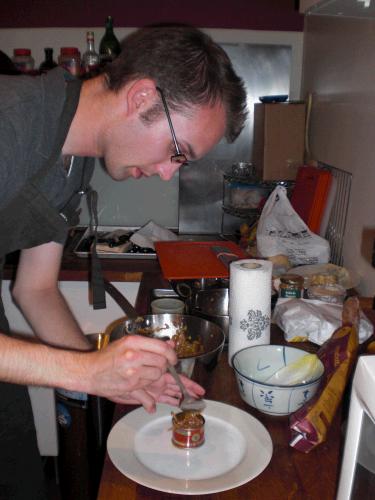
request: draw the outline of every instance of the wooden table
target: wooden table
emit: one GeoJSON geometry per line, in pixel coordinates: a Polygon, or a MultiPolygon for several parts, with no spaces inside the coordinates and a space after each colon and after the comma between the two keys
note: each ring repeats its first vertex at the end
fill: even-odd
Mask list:
{"type": "MultiPolygon", "coordinates": [[[[197,364],[193,374],[193,379],[199,382],[206,390],[206,399],[224,402],[244,410],[258,419],[269,430],[273,443],[273,456],[267,468],[256,478],[240,487],[219,493],[204,495],[194,495],[194,499],[217,500],[287,500],[331,500],[335,498],[341,459],[341,449],[343,442],[343,435],[341,425],[343,410],[341,406],[330,429],[327,441],[308,454],[304,454],[293,449],[289,445],[290,436],[287,417],[268,416],[248,406],[240,397],[233,370],[228,366],[226,350],[224,351],[217,366],[209,373],[203,365],[197,364]]],[[[191,495],[176,495],[149,489],[130,480],[116,469],[107,454],[105,460],[98,496],[98,500],[191,499],[191,495]]],[[[157,276],[155,274],[142,282],[137,309],[143,313],[148,296],[147,289],[156,283],[157,276]]],[[[272,327],[271,344],[285,344],[282,333],[276,326],[272,327]]],[[[134,406],[122,406],[118,405],[115,410],[114,423],[128,412],[134,410],[134,406]]],[[[313,353],[318,347],[310,343],[300,343],[300,347],[313,353]]]]}

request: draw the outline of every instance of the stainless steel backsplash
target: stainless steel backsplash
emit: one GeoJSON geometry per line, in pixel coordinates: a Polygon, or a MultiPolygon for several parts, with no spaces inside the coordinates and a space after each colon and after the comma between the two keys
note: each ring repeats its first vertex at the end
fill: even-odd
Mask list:
{"type": "Polygon", "coordinates": [[[188,166],[180,169],[179,180],[179,232],[184,233],[209,234],[220,233],[226,224],[233,227],[239,222],[229,216],[223,215],[222,208],[223,186],[223,173],[230,168],[232,163],[240,161],[251,161],[253,137],[253,111],[254,103],[259,101],[259,96],[268,95],[289,94],[291,67],[291,47],[282,45],[240,44],[221,44],[231,59],[236,72],[244,79],[248,95],[247,102],[249,113],[246,125],[234,144],[228,144],[223,140],[204,158],[188,166]]]}

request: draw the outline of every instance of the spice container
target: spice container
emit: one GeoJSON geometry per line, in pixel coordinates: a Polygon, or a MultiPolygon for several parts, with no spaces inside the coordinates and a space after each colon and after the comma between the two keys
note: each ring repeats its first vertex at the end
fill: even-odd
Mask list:
{"type": "Polygon", "coordinates": [[[58,61],[59,65],[66,69],[68,71],[74,76],[79,76],[81,71],[81,59],[79,50],[75,47],[61,47],[60,52],[60,56],[59,54],[58,61]]]}
{"type": "Polygon", "coordinates": [[[248,162],[239,162],[232,164],[232,165],[230,174],[234,176],[240,178],[255,178],[256,176],[256,172],[255,167],[252,163],[248,162]]]}
{"type": "Polygon", "coordinates": [[[283,298],[301,298],[303,295],[303,289],[304,281],[303,277],[295,274],[284,274],[280,276],[279,296],[283,298]]]}
{"type": "Polygon", "coordinates": [[[309,299],[319,300],[324,302],[338,304],[343,304],[346,293],[346,289],[340,285],[336,284],[328,284],[326,285],[314,285],[309,287],[307,291],[307,295],[309,299]]]}
{"type": "Polygon", "coordinates": [[[31,54],[31,50],[24,48],[18,48],[14,50],[14,54],[12,60],[17,70],[23,73],[27,73],[31,72],[34,68],[34,60],[31,54]]]}
{"type": "Polygon", "coordinates": [[[205,441],[204,432],[205,419],[199,412],[193,411],[184,411],[177,414],[172,414],[172,423],[173,427],[172,442],[177,448],[195,448],[201,446],[205,441]]]}

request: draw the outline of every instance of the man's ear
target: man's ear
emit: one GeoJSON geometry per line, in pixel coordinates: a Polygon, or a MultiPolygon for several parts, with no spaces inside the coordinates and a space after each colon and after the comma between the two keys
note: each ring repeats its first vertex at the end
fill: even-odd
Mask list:
{"type": "Polygon", "coordinates": [[[156,84],[153,80],[144,78],[144,79],[137,80],[130,84],[128,88],[127,97],[127,106],[129,114],[138,113],[142,113],[153,106],[155,103],[157,96],[156,84]]]}

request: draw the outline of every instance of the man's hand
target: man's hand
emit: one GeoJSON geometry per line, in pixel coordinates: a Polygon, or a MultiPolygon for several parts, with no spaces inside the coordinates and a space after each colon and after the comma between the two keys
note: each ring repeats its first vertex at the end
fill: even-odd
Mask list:
{"type": "MultiPolygon", "coordinates": [[[[159,380],[140,390],[133,391],[124,397],[116,400],[117,403],[132,404],[142,404],[146,410],[151,413],[155,411],[156,407],[156,403],[165,403],[174,406],[178,406],[181,398],[181,392],[173,377],[169,373],[165,373],[159,380]]],[[[203,397],[205,390],[200,385],[183,375],[180,375],[181,380],[189,393],[194,397],[199,398],[203,397]]]]}
{"type": "MultiPolygon", "coordinates": [[[[174,365],[177,361],[177,356],[172,346],[165,342],[160,340],[146,337],[130,335],[111,343],[103,350],[90,353],[84,353],[80,355],[83,365],[84,371],[83,376],[87,375],[88,386],[85,391],[92,394],[103,396],[116,401],[122,400],[134,391],[143,389],[159,380],[166,371],[168,363],[174,365]]],[[[83,367],[80,363],[77,368],[81,371],[83,367]]]]}
{"type": "MultiPolygon", "coordinates": [[[[88,373],[93,373],[90,377],[90,386],[87,392],[107,397],[117,403],[130,404],[142,404],[147,411],[151,412],[155,411],[156,403],[161,402],[177,406],[181,397],[180,389],[170,374],[166,372],[168,363],[174,365],[177,361],[177,357],[173,347],[173,343],[166,342],[152,338],[137,336],[128,336],[111,343],[103,350],[88,354],[82,354],[86,362],[89,361],[88,373]]],[[[182,380],[191,396],[200,397],[204,394],[204,390],[200,385],[182,375],[182,380]]]]}

